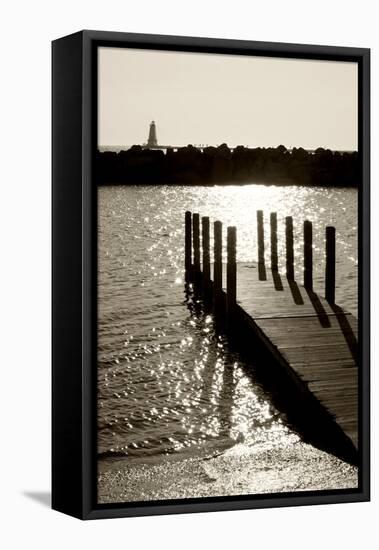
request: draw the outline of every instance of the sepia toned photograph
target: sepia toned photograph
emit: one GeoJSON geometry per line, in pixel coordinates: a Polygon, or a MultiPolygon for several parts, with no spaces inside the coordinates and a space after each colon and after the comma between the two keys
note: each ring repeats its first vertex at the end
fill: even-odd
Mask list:
{"type": "Polygon", "coordinates": [[[97,146],[94,175],[97,192],[97,304],[96,397],[97,505],[261,495],[298,494],[358,490],[360,481],[359,362],[359,196],[362,174],[358,143],[359,96],[358,62],[160,50],[101,46],[97,52],[97,146]]]}

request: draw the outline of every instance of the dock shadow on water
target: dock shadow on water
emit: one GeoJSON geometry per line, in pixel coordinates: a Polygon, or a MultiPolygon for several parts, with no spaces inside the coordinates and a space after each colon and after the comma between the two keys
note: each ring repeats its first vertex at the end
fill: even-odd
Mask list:
{"type": "Polygon", "coordinates": [[[192,316],[198,323],[201,331],[207,334],[206,339],[216,351],[216,361],[207,361],[208,357],[205,358],[204,367],[202,375],[202,387],[199,394],[199,404],[205,407],[204,412],[215,401],[214,392],[214,385],[218,389],[218,400],[215,425],[218,425],[218,434],[222,446],[231,446],[235,444],[236,440],[240,440],[241,435],[236,437],[233,433],[233,413],[234,395],[237,387],[238,381],[236,354],[231,353],[228,349],[227,340],[222,331],[222,326],[216,324],[211,304],[198,296],[193,284],[185,286],[185,302],[192,316]]]}
{"type": "MultiPolygon", "coordinates": [[[[285,415],[274,405],[270,393],[256,376],[255,360],[240,353],[238,348],[226,334],[226,326],[222,316],[216,315],[213,303],[202,296],[200,284],[185,284],[185,303],[190,314],[190,324],[195,326],[203,341],[204,353],[200,353],[202,364],[197,376],[199,380],[197,403],[207,436],[202,448],[206,453],[213,452],[217,454],[238,444],[243,444],[261,450],[278,449],[293,445],[299,441],[299,437],[287,423],[285,415]]],[[[196,358],[194,364],[195,371],[200,367],[196,358]]],[[[217,304],[221,309],[225,304],[217,304]]]]}

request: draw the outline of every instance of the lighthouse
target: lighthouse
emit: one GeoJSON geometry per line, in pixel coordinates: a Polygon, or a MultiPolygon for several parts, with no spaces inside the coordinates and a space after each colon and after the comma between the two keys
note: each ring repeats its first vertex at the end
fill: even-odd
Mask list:
{"type": "Polygon", "coordinates": [[[157,147],[158,143],[156,133],[156,126],[154,121],[153,120],[150,124],[148,141],[147,143],[147,147],[150,148],[157,147]]]}

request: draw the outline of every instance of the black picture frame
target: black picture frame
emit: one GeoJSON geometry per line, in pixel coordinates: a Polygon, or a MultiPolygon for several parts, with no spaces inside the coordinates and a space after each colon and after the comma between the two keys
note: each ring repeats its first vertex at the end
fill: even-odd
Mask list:
{"type": "Polygon", "coordinates": [[[52,45],[52,156],[53,160],[52,177],[53,246],[52,337],[52,508],[81,519],[88,519],[272,507],[367,501],[370,497],[370,246],[370,49],[307,45],[94,31],[82,31],[54,41],[52,45]],[[362,183],[359,195],[359,338],[360,370],[359,428],[359,489],[225,497],[100,505],[96,504],[96,342],[97,294],[96,290],[97,248],[96,188],[93,183],[94,152],[97,146],[97,73],[96,54],[98,46],[112,46],[145,49],[266,56],[358,62],[359,133],[358,146],[362,183]]]}

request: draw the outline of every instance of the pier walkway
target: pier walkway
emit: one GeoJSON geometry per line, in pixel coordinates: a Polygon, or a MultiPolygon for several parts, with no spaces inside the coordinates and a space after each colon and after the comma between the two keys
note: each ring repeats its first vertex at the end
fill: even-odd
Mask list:
{"type": "MultiPolygon", "coordinates": [[[[304,222],[304,282],[307,286],[298,284],[293,278],[293,254],[292,219],[290,219],[287,243],[287,275],[280,275],[277,269],[276,232],[276,214],[271,219],[271,267],[265,267],[263,250],[259,250],[257,263],[246,264],[236,262],[236,227],[228,228],[227,233],[228,264],[221,264],[222,239],[221,222],[214,222],[214,235],[213,260],[209,243],[209,218],[202,218],[202,235],[200,247],[200,225],[198,216],[187,213],[186,218],[186,277],[202,288],[203,294],[211,298],[215,305],[221,300],[222,307],[215,307],[216,314],[226,318],[229,328],[242,321],[248,328],[248,337],[257,338],[278,364],[283,367],[302,392],[315,398],[358,450],[358,321],[354,316],[334,303],[335,269],[335,230],[329,227],[326,231],[326,293],[328,301],[312,291],[312,257],[308,257],[312,247],[310,222],[304,222]]],[[[263,213],[258,211],[258,245],[263,246],[263,213]]]]}
{"type": "MultiPolygon", "coordinates": [[[[251,320],[258,336],[282,365],[293,371],[304,388],[312,392],[357,447],[358,437],[357,429],[358,423],[358,374],[356,361],[358,324],[357,319],[337,306],[329,304],[326,300],[285,277],[276,276],[276,281],[268,273],[268,281],[259,281],[257,269],[245,264],[237,264],[237,303],[251,320]],[[275,290],[279,278],[282,289],[275,290]]],[[[226,276],[223,288],[226,293],[226,276]]]]}

